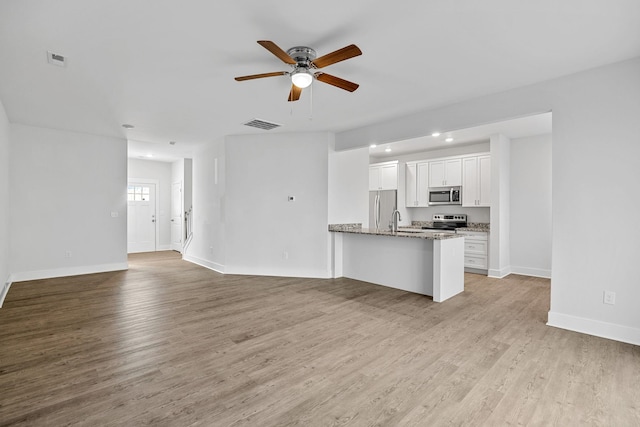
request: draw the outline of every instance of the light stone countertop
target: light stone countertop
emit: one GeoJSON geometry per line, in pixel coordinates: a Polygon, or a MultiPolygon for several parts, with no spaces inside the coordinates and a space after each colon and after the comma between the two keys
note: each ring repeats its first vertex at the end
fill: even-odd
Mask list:
{"type": "MultiPolygon", "coordinates": [[[[385,236],[394,237],[415,238],[429,240],[441,240],[457,238],[463,238],[464,236],[451,233],[436,232],[425,230],[418,230],[421,232],[407,232],[399,231],[394,233],[389,230],[381,230],[362,228],[360,224],[330,224],[328,228],[329,232],[340,232],[356,234],[378,235],[385,236]]],[[[401,227],[404,228],[411,228],[409,227],[401,227]]]]}

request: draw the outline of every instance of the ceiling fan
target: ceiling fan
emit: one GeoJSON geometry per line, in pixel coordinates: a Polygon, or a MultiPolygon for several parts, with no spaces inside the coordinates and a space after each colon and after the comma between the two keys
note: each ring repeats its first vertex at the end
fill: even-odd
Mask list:
{"type": "Polygon", "coordinates": [[[360,85],[316,70],[362,54],[361,50],[354,44],[345,47],[317,58],[315,50],[305,46],[296,46],[284,51],[272,41],[262,40],[257,42],[285,63],[292,67],[292,71],[285,71],[266,73],[235,77],[236,82],[267,77],[284,76],[290,76],[292,83],[292,87],[287,101],[295,101],[299,100],[302,90],[310,85],[314,78],[320,81],[351,92],[355,91],[360,85]]]}

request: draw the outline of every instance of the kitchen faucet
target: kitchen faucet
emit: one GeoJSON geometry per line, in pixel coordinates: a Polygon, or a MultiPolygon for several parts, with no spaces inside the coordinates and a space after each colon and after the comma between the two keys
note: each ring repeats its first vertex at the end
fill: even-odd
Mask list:
{"type": "Polygon", "coordinates": [[[392,216],[392,230],[390,230],[394,233],[398,231],[398,221],[402,221],[400,213],[397,209],[393,211],[392,216]]]}

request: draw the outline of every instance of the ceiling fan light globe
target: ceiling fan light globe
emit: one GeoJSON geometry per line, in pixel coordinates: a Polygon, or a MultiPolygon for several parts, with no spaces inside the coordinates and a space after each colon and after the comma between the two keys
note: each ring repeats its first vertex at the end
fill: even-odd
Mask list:
{"type": "Polygon", "coordinates": [[[291,79],[293,84],[299,88],[303,89],[311,85],[313,80],[313,76],[305,71],[297,71],[291,75],[291,79]]]}

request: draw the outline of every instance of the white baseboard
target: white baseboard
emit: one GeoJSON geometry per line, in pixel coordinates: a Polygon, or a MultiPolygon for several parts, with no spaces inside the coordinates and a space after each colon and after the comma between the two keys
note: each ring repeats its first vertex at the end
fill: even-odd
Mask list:
{"type": "Polygon", "coordinates": [[[289,269],[267,268],[241,268],[227,267],[225,273],[225,274],[248,275],[262,276],[279,277],[315,278],[332,278],[332,273],[328,270],[323,270],[289,269]]]}
{"type": "Polygon", "coordinates": [[[503,278],[511,274],[511,267],[509,266],[502,269],[489,269],[488,272],[488,277],[495,278],[503,278]]]}
{"type": "Polygon", "coordinates": [[[206,260],[190,255],[183,254],[183,260],[190,262],[223,274],[225,273],[224,265],[213,262],[206,260]]]}
{"type": "Polygon", "coordinates": [[[15,282],[44,279],[97,273],[115,271],[128,270],[128,262],[122,263],[114,263],[97,265],[85,266],[68,267],[53,269],[12,273],[11,280],[15,282]]]}
{"type": "Polygon", "coordinates": [[[157,246],[156,251],[167,251],[172,250],[172,246],[169,244],[167,245],[161,245],[157,246]]]}
{"type": "Polygon", "coordinates": [[[3,285],[2,291],[0,293],[0,308],[1,308],[6,297],[11,286],[12,282],[8,279],[7,280],[3,285]]]}
{"type": "Polygon", "coordinates": [[[640,329],[591,319],[583,318],[565,314],[549,311],[547,325],[559,328],[622,342],[640,346],[640,329]]]}
{"type": "Polygon", "coordinates": [[[249,268],[245,267],[241,268],[227,267],[227,266],[203,259],[190,255],[183,255],[183,260],[190,262],[223,274],[244,275],[266,276],[283,277],[318,278],[332,278],[332,272],[328,270],[319,271],[302,269],[298,270],[292,269],[281,269],[249,268]]]}
{"type": "Polygon", "coordinates": [[[511,266],[511,274],[516,274],[535,277],[546,278],[551,279],[551,270],[542,269],[525,267],[517,267],[511,266]]]}

